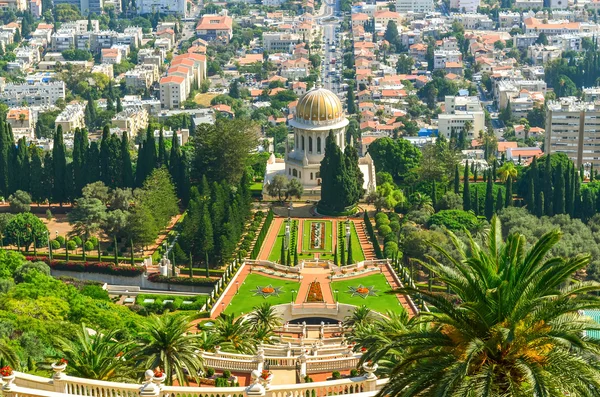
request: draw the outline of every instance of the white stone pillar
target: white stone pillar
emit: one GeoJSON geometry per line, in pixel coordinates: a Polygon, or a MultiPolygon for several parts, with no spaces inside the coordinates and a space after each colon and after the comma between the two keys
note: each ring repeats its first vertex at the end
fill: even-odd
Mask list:
{"type": "Polygon", "coordinates": [[[155,378],[153,370],[146,370],[145,373],[145,379],[142,385],[139,390],[140,397],[157,397],[160,395],[162,382],[164,380],[164,376],[161,378],[155,378]]]}
{"type": "Polygon", "coordinates": [[[59,363],[55,363],[51,364],[52,369],[54,373],[52,377],[53,381],[52,382],[54,387],[54,391],[58,393],[67,393],[65,380],[67,376],[64,372],[66,370],[67,364],[66,362],[59,363]]]}

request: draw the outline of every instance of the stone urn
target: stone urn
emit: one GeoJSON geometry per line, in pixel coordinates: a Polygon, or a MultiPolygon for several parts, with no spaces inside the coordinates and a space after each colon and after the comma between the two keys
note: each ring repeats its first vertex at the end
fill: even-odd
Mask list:
{"type": "Polygon", "coordinates": [[[11,372],[10,374],[2,376],[2,380],[4,384],[2,387],[3,392],[4,391],[11,391],[14,385],[15,376],[14,372],[11,372]]]}
{"type": "Polygon", "coordinates": [[[65,375],[64,372],[66,369],[67,365],[67,361],[62,359],[60,361],[52,364],[51,366],[53,371],[54,371],[53,378],[54,379],[63,379],[65,375]]]}
{"type": "Polygon", "coordinates": [[[368,362],[363,363],[363,369],[365,370],[366,374],[366,378],[371,380],[373,379],[377,379],[377,376],[373,373],[377,370],[378,366],[377,364],[370,361],[368,362]]]}
{"type": "Polygon", "coordinates": [[[264,388],[265,390],[269,390],[273,379],[273,374],[269,371],[263,370],[259,378],[258,379],[261,384],[264,388]]]}
{"type": "Polygon", "coordinates": [[[164,372],[160,371],[154,371],[153,375],[152,380],[153,383],[160,388],[162,388],[162,386],[166,378],[166,374],[164,372]]]}

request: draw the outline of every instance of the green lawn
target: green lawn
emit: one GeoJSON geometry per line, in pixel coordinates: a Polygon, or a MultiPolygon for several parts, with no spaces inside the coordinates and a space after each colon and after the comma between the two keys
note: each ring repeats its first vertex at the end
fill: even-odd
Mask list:
{"type": "MultiPolygon", "coordinates": [[[[358,236],[355,225],[352,221],[351,224],[351,237],[353,258],[354,264],[365,260],[365,258],[358,236]]],[[[338,228],[338,247],[337,245],[338,253],[338,257],[340,259],[341,251],[341,238],[345,238],[345,222],[340,222],[342,225],[342,233],[339,233],[339,225],[338,228]]],[[[337,260],[341,262],[341,259],[337,260]]],[[[346,253],[347,256],[347,250],[346,253]]]]}
{"type": "MultiPolygon", "coordinates": [[[[274,245],[273,246],[269,255],[268,260],[274,262],[279,262],[281,258],[281,247],[283,243],[285,235],[285,226],[288,222],[283,222],[278,233],[278,235],[274,245]]],[[[297,228],[297,220],[292,220],[292,222],[297,228]]],[[[291,258],[293,262],[293,252],[291,252],[291,258]]],[[[289,234],[291,234],[290,239],[292,235],[292,229],[289,234]]],[[[293,244],[291,240],[289,244],[293,244]]]]}
{"type": "Polygon", "coordinates": [[[300,285],[297,281],[276,279],[256,274],[249,274],[245,279],[244,283],[239,286],[239,292],[225,310],[226,314],[234,313],[237,315],[250,312],[257,306],[264,302],[268,302],[274,305],[292,302],[292,290],[298,291],[300,285]],[[270,285],[276,287],[281,287],[279,296],[270,296],[266,298],[260,295],[255,295],[258,286],[265,287],[270,285]]]}
{"type": "MultiPolygon", "coordinates": [[[[303,240],[302,251],[305,253],[320,253],[331,254],[333,253],[332,236],[332,222],[328,220],[323,221],[309,220],[305,220],[303,227],[303,240]],[[321,223],[321,222],[325,224],[324,246],[320,249],[311,249],[311,225],[314,223],[321,223]]],[[[324,257],[324,255],[320,255],[320,257],[324,257]]]]}
{"type": "Polygon", "coordinates": [[[361,278],[357,278],[349,280],[332,281],[331,286],[334,297],[336,296],[335,290],[339,291],[337,297],[340,303],[351,304],[357,306],[365,305],[376,312],[384,313],[389,310],[396,311],[403,311],[404,309],[395,295],[386,294],[386,292],[391,290],[384,275],[379,273],[371,275],[361,278]],[[357,287],[360,285],[367,287],[374,287],[376,291],[376,296],[367,296],[365,299],[360,296],[352,296],[349,287],[357,287]]]}

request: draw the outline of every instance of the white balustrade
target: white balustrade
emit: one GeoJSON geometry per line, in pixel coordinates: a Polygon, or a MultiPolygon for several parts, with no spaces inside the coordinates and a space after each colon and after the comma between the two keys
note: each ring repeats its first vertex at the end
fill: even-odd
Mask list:
{"type": "MultiPolygon", "coordinates": [[[[147,379],[145,385],[154,383],[160,386],[153,388],[154,394],[143,394],[144,385],[103,381],[66,376],[59,380],[47,378],[15,372],[15,384],[10,387],[4,387],[2,393],[4,397],[54,397],[77,396],[110,397],[139,397],[143,395],[152,395],[156,397],[249,397],[249,387],[231,387],[227,388],[167,386],[162,385],[163,379],[147,379]],[[64,391],[54,391],[64,387],[64,391]]],[[[365,393],[359,397],[372,397],[388,380],[372,378],[362,377],[312,383],[281,385],[273,385],[259,395],[266,397],[323,397],[335,395],[351,395],[365,393]]],[[[334,362],[339,360],[318,361],[318,365],[329,370],[336,370],[334,362]]],[[[287,359],[286,365],[293,359],[287,359]]]]}

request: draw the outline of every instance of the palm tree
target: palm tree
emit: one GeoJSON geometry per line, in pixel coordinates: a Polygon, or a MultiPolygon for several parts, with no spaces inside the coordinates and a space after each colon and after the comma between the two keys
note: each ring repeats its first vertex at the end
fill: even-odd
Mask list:
{"type": "Polygon", "coordinates": [[[391,370],[399,360],[402,351],[395,346],[396,340],[401,338],[413,324],[409,321],[409,317],[407,311],[397,312],[388,311],[385,318],[374,321],[367,321],[359,324],[348,334],[347,339],[352,342],[356,343],[355,350],[366,350],[361,357],[361,362],[373,361],[379,364],[378,374],[388,376],[391,370]]]}
{"type": "Polygon", "coordinates": [[[81,326],[73,336],[67,337],[60,336],[55,338],[55,345],[61,357],[68,361],[68,371],[70,375],[79,377],[105,381],[112,380],[131,380],[135,378],[130,368],[128,359],[129,353],[134,344],[130,341],[118,341],[121,330],[114,330],[92,334],[85,324],[81,324],[81,326]]]}
{"type": "Polygon", "coordinates": [[[220,345],[222,350],[237,353],[252,354],[255,350],[255,346],[254,339],[250,331],[250,323],[243,317],[235,318],[234,314],[229,314],[222,313],[214,322],[211,328],[212,332],[218,335],[220,345]]]}
{"type": "Polygon", "coordinates": [[[357,326],[366,322],[372,318],[371,311],[365,304],[361,306],[356,308],[351,315],[347,316],[344,320],[343,323],[344,328],[353,328],[357,326]]]}
{"type": "Polygon", "coordinates": [[[276,312],[272,305],[268,302],[264,302],[253,310],[247,317],[249,324],[250,331],[255,332],[259,330],[259,329],[263,329],[271,331],[276,328],[281,326],[282,322],[280,316],[276,312]]]}
{"type": "Polygon", "coordinates": [[[513,181],[517,178],[518,172],[513,162],[509,161],[506,161],[498,170],[498,174],[500,178],[501,181],[504,182],[510,177],[514,180],[513,181]]]}
{"type": "Polygon", "coordinates": [[[0,340],[0,361],[3,365],[6,364],[10,366],[14,369],[18,369],[20,366],[20,362],[18,357],[13,348],[4,340],[0,340]]]}
{"type": "MultiPolygon", "coordinates": [[[[579,313],[584,310],[600,308],[600,298],[589,293],[600,290],[600,284],[593,282],[579,282],[572,279],[574,273],[585,268],[590,260],[590,255],[580,255],[572,258],[546,257],[561,235],[559,231],[548,232],[527,251],[525,235],[513,233],[503,243],[500,222],[494,216],[484,247],[480,247],[467,232],[468,247],[449,232],[460,259],[455,258],[440,246],[434,246],[443,256],[442,263],[433,258],[422,264],[436,274],[437,279],[450,287],[453,295],[437,292],[419,291],[426,302],[435,308],[434,313],[422,313],[418,321],[428,325],[418,329],[412,329],[396,339],[394,347],[403,353],[392,371],[390,380],[381,390],[380,395],[407,396],[598,396],[600,389],[600,375],[597,364],[600,353],[600,342],[583,335],[588,330],[600,330],[600,325],[579,313]]],[[[415,293],[413,288],[405,288],[396,292],[415,293]]]]}
{"type": "Polygon", "coordinates": [[[138,347],[135,353],[138,363],[138,368],[147,369],[161,368],[166,375],[166,383],[172,386],[175,376],[180,384],[189,384],[186,372],[193,380],[198,381],[198,372],[203,369],[202,358],[198,355],[201,345],[199,335],[190,333],[191,324],[188,316],[168,314],[162,316],[152,315],[143,325],[139,336],[138,347]]]}

